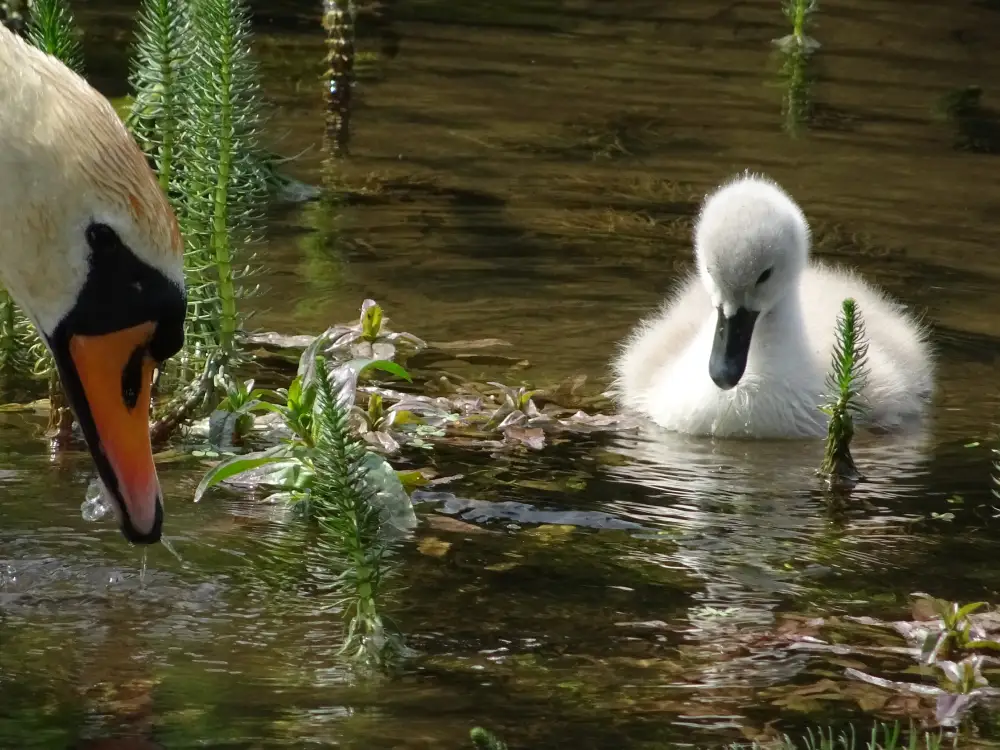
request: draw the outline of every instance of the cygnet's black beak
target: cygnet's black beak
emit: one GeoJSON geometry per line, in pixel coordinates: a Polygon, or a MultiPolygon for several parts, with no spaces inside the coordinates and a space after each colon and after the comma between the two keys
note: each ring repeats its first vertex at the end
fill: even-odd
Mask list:
{"type": "Polygon", "coordinates": [[[712,351],[709,363],[709,373],[713,381],[720,389],[729,390],[736,386],[742,378],[746,368],[754,326],[759,313],[742,307],[738,308],[733,316],[727,317],[720,306],[712,351]]]}

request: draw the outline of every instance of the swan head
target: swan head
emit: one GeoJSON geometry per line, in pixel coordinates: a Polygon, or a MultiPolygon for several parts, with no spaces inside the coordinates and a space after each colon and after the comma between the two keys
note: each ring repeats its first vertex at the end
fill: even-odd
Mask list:
{"type": "Polygon", "coordinates": [[[6,176],[0,183],[0,280],[36,326],[53,355],[67,398],[75,413],[126,538],[135,543],[153,543],[160,540],[163,514],[162,499],[149,438],[149,403],[154,368],[181,348],[186,304],[183,275],[183,244],[172,209],[143,155],[107,100],[69,69],[0,27],[0,173],[6,176]]]}
{"type": "Polygon", "coordinates": [[[793,290],[809,260],[809,228],[803,213],[792,199],[774,182],[748,173],[723,186],[707,197],[699,215],[694,236],[698,272],[717,312],[717,324],[709,365],[710,377],[720,389],[729,390],[739,383],[745,372],[755,325],[759,317],[766,314],[793,290]]]}

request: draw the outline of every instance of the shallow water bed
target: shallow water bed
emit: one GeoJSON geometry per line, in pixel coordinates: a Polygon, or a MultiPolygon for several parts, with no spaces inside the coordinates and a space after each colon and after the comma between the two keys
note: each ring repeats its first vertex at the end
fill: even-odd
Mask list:
{"type": "MultiPolygon", "coordinates": [[[[448,455],[442,469],[468,473],[446,491],[417,493],[420,530],[395,563],[390,610],[415,653],[386,677],[358,676],[337,654],[343,626],[328,594],[332,573],[293,523],[275,521],[266,509],[225,493],[197,506],[173,505],[171,536],[183,563],[157,548],[141,571],[139,557],[120,546],[115,530],[71,518],[46,528],[40,520],[54,513],[53,503],[5,502],[0,546],[3,550],[1,675],[8,700],[0,734],[11,747],[61,747],[72,738],[120,733],[154,738],[164,746],[293,747],[308,742],[395,747],[463,746],[467,730],[478,723],[497,729],[513,746],[544,747],[572,739],[586,747],[654,747],[673,742],[715,743],[763,734],[774,718],[786,729],[879,707],[883,716],[926,713],[843,677],[845,665],[861,663],[869,672],[893,676],[909,668],[902,657],[796,651],[783,636],[789,614],[906,617],[908,592],[921,590],[964,600],[993,590],[996,581],[983,564],[998,552],[988,495],[937,477],[970,475],[982,461],[966,448],[939,470],[910,468],[909,482],[878,481],[897,472],[905,479],[905,452],[861,447],[857,456],[873,479],[847,515],[831,515],[805,461],[798,472],[787,448],[780,453],[781,479],[760,472],[769,455],[747,444],[740,455],[691,442],[674,467],[649,461],[640,438],[624,436],[530,455],[493,458],[473,451],[448,455]],[[585,465],[591,477],[568,492],[560,477],[585,465]],[[930,514],[949,512],[956,518],[937,522],[930,514]],[[947,502],[958,492],[963,506],[947,502]]],[[[52,478],[37,469],[18,474],[25,495],[51,488],[52,478]]],[[[167,467],[163,479],[172,496],[190,486],[189,471],[167,467]]],[[[82,495],[83,470],[61,479],[60,498],[82,495]]]]}

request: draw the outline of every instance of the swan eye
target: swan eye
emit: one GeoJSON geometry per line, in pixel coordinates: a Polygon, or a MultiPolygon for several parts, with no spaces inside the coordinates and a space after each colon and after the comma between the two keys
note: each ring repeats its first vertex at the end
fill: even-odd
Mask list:
{"type": "Polygon", "coordinates": [[[109,225],[97,222],[92,222],[87,227],[85,233],[88,244],[93,252],[103,252],[108,253],[115,252],[122,243],[117,233],[109,225]]]}
{"type": "Polygon", "coordinates": [[[128,258],[131,254],[118,233],[111,227],[106,224],[98,222],[92,222],[86,229],[85,233],[86,239],[91,250],[91,265],[107,266],[112,270],[118,280],[138,295],[143,294],[144,289],[142,274],[128,263],[128,258]]]}
{"type": "Polygon", "coordinates": [[[756,284],[760,285],[766,282],[770,277],[772,273],[773,268],[768,268],[761,274],[757,280],[756,284]]]}

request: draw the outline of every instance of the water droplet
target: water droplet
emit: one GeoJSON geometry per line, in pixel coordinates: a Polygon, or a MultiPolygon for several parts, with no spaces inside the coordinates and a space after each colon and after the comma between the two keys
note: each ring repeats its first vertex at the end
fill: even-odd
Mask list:
{"type": "Polygon", "coordinates": [[[94,477],[87,488],[84,502],[81,505],[81,512],[83,519],[89,522],[97,522],[114,510],[107,490],[99,477],[94,477]]]}
{"type": "Polygon", "coordinates": [[[160,542],[179,562],[184,563],[183,559],[173,546],[165,536],[161,538],[160,542]]]}

